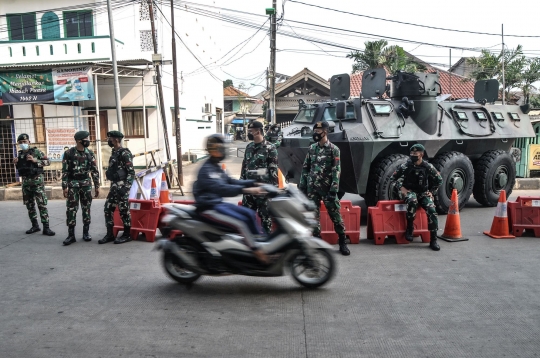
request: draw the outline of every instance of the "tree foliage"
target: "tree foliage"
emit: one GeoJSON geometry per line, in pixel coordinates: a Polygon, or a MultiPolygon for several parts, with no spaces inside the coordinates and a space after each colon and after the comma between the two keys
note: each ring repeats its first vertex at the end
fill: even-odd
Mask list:
{"type": "Polygon", "coordinates": [[[223,81],[223,88],[225,88],[229,86],[233,86],[233,81],[230,79],[225,79],[227,80],[223,81]]]}
{"type": "Polygon", "coordinates": [[[359,72],[374,68],[385,68],[388,72],[393,73],[399,70],[407,72],[415,72],[424,71],[426,67],[409,56],[402,47],[394,45],[395,46],[388,46],[388,42],[385,39],[365,42],[365,47],[364,51],[353,51],[346,57],[353,59],[352,73],[359,72]]]}

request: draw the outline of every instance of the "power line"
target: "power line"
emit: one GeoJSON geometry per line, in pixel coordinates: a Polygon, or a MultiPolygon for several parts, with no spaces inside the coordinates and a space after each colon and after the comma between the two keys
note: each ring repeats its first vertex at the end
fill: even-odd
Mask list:
{"type": "MultiPolygon", "coordinates": [[[[418,27],[433,29],[438,30],[456,32],[474,34],[496,36],[501,36],[501,34],[489,33],[473,31],[443,28],[425,25],[418,24],[380,18],[372,16],[349,12],[347,11],[335,9],[313,4],[310,4],[303,2],[295,0],[290,0],[291,2],[300,4],[312,7],[320,8],[326,10],[347,14],[360,17],[389,22],[418,27]]],[[[505,35],[505,36],[521,38],[540,38],[540,36],[532,35],[505,35]]]]}

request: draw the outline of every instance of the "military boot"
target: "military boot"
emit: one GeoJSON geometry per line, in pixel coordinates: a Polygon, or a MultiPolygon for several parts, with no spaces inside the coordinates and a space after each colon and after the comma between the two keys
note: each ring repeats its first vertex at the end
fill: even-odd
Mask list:
{"type": "Polygon", "coordinates": [[[437,251],[441,250],[440,249],[440,247],[438,243],[437,242],[437,231],[430,231],[430,233],[431,237],[429,246],[432,250],[437,251]]]}
{"type": "Polygon", "coordinates": [[[350,252],[347,246],[346,241],[346,237],[344,234],[340,234],[338,239],[339,251],[340,251],[342,255],[346,256],[350,255],[350,252]]]}
{"type": "Polygon", "coordinates": [[[132,239],[130,235],[130,231],[131,227],[127,226],[124,227],[123,235],[115,240],[114,239],[114,244],[122,244],[127,242],[132,241],[132,239]]]}
{"type": "Polygon", "coordinates": [[[92,238],[89,234],[89,224],[84,224],[83,229],[83,240],[87,242],[91,241],[92,239],[92,238]]]}
{"type": "Polygon", "coordinates": [[[37,219],[32,219],[32,226],[28,231],[27,229],[26,234],[31,234],[37,232],[41,230],[39,225],[37,219]]]}
{"type": "Polygon", "coordinates": [[[43,226],[43,235],[52,236],[56,235],[55,234],[55,232],[50,229],[48,223],[44,223],[43,226]]]}
{"type": "Polygon", "coordinates": [[[407,221],[407,226],[406,230],[405,239],[410,242],[414,241],[413,240],[413,238],[414,226],[413,221],[407,221]]]}
{"type": "Polygon", "coordinates": [[[74,234],[75,226],[69,226],[68,229],[68,237],[63,241],[63,245],[66,246],[76,242],[75,233],[74,234]]]}
{"type": "Polygon", "coordinates": [[[107,226],[107,233],[102,239],[98,241],[99,244],[103,244],[114,241],[115,240],[115,236],[113,234],[113,226],[107,226]]]}

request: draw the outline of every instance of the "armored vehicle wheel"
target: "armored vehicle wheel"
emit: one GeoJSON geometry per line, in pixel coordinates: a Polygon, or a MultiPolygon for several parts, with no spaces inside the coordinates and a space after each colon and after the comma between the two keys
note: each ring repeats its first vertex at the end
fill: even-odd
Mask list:
{"type": "Polygon", "coordinates": [[[366,192],[365,201],[368,206],[374,206],[380,200],[399,200],[397,190],[395,190],[395,182],[391,180],[391,175],[396,171],[399,166],[407,161],[408,157],[401,154],[392,154],[378,161],[374,162],[371,166],[366,192]]]}
{"type": "Polygon", "coordinates": [[[475,168],[475,182],[473,194],[476,201],[485,206],[496,206],[501,190],[505,189],[507,198],[511,193],[515,183],[516,174],[515,163],[512,158],[507,152],[500,150],[491,150],[484,153],[476,163],[475,168]]]}
{"type": "Polygon", "coordinates": [[[438,214],[447,214],[451,203],[451,197],[453,189],[457,189],[459,205],[460,210],[466,205],[472,193],[474,184],[474,171],[473,166],[469,158],[462,153],[458,152],[445,152],[436,156],[432,162],[434,166],[441,174],[443,182],[435,196],[435,203],[438,214]]]}

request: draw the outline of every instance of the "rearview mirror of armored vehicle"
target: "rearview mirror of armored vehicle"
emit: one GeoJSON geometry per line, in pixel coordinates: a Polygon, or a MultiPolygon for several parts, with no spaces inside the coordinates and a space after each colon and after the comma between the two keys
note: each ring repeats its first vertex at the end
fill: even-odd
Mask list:
{"type": "Polygon", "coordinates": [[[331,77],[330,84],[330,98],[333,100],[347,100],[350,96],[350,76],[347,74],[339,74],[331,77]]]}
{"type": "Polygon", "coordinates": [[[361,93],[363,98],[378,98],[382,97],[386,90],[386,72],[384,68],[380,68],[366,70],[362,74],[362,88],[361,93]]]}
{"type": "Polygon", "coordinates": [[[338,120],[342,120],[346,118],[346,103],[341,101],[336,103],[336,117],[338,120]]]}
{"type": "Polygon", "coordinates": [[[499,86],[499,82],[493,78],[489,80],[480,80],[475,83],[474,92],[474,98],[475,102],[482,104],[490,103],[494,103],[498,98],[499,86]]]}

